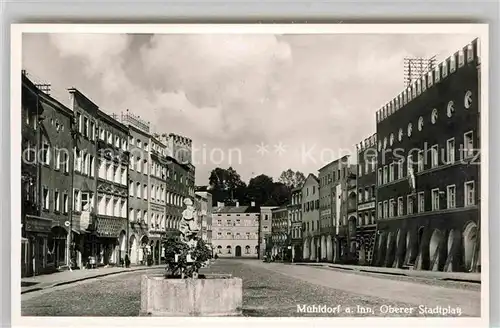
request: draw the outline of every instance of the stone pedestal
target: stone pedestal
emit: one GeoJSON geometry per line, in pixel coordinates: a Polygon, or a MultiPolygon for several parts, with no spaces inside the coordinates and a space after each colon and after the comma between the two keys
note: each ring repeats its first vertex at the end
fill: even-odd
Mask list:
{"type": "Polygon", "coordinates": [[[141,283],[141,305],[140,316],[237,316],[241,315],[242,302],[242,279],[229,277],[225,278],[215,275],[211,276],[207,275],[205,279],[168,279],[161,275],[143,275],[141,283]]]}

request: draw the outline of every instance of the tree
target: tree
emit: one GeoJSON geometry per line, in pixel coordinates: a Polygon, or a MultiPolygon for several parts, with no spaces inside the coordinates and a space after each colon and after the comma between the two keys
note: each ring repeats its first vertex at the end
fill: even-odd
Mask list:
{"type": "Polygon", "coordinates": [[[248,196],[251,200],[256,202],[256,205],[264,206],[265,205],[269,205],[269,202],[273,188],[274,183],[272,177],[262,174],[255,177],[250,180],[248,185],[247,192],[248,196]]]}
{"type": "Polygon", "coordinates": [[[286,185],[283,183],[279,182],[275,182],[274,184],[273,182],[273,188],[271,192],[270,199],[271,200],[267,201],[272,203],[269,205],[281,206],[286,205],[290,202],[291,196],[291,188],[286,185]]]}
{"type": "Polygon", "coordinates": [[[240,175],[231,167],[225,169],[217,167],[211,173],[209,179],[209,185],[212,196],[213,205],[215,205],[219,202],[233,202],[236,200],[242,203],[246,202],[246,184],[241,179],[240,175]]]}
{"type": "Polygon", "coordinates": [[[282,172],[280,176],[278,181],[282,183],[291,189],[298,187],[306,180],[305,176],[302,172],[298,171],[294,171],[290,169],[287,170],[282,172]]]}

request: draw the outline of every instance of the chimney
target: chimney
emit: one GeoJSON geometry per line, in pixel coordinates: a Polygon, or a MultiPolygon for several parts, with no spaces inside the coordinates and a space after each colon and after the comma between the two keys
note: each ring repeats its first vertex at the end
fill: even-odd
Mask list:
{"type": "Polygon", "coordinates": [[[236,201],[236,207],[239,207],[239,201],[236,201]]]}
{"type": "Polygon", "coordinates": [[[253,201],[251,201],[251,207],[255,207],[255,202],[253,201]]]}
{"type": "Polygon", "coordinates": [[[222,202],[217,202],[217,207],[220,208],[224,208],[224,203],[222,202]]]}

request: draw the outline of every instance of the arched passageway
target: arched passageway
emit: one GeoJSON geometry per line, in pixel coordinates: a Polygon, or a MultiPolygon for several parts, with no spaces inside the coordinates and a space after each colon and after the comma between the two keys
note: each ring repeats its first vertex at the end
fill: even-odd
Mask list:
{"type": "Polygon", "coordinates": [[[442,266],[442,256],[441,256],[443,249],[442,249],[444,238],[442,232],[436,229],[432,234],[429,243],[429,269],[432,271],[440,271],[442,266]]]}
{"type": "Polygon", "coordinates": [[[309,238],[305,238],[303,242],[303,259],[305,260],[309,260],[310,258],[310,242],[309,238]]]}
{"type": "Polygon", "coordinates": [[[478,231],[477,226],[474,222],[470,222],[466,226],[462,235],[463,243],[463,262],[465,270],[469,271],[473,270],[475,249],[477,244],[478,231]]]}

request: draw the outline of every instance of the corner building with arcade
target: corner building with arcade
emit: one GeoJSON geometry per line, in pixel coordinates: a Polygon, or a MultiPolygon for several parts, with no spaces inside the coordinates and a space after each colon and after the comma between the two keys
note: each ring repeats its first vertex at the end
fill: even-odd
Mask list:
{"type": "Polygon", "coordinates": [[[373,265],[400,268],[411,268],[421,270],[475,272],[480,271],[480,153],[480,69],[479,40],[475,39],[468,45],[448,58],[427,74],[423,76],[377,112],[377,186],[376,190],[377,228],[377,238],[373,265]]]}

